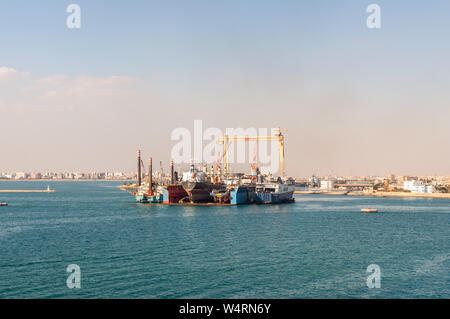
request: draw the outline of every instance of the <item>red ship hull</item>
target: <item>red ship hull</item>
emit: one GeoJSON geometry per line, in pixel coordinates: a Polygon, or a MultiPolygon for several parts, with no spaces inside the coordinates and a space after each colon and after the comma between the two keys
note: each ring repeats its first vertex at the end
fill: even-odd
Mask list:
{"type": "Polygon", "coordinates": [[[167,189],[164,189],[163,198],[163,203],[165,204],[174,203],[178,203],[184,199],[189,197],[188,193],[185,190],[182,185],[180,185],[174,184],[176,185],[171,185],[167,186],[167,189]]]}

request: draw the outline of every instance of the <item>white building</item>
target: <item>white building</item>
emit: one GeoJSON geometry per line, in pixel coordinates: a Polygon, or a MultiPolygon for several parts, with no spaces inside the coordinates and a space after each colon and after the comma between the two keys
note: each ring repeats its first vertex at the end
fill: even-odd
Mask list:
{"type": "Polygon", "coordinates": [[[27,177],[27,173],[23,172],[17,172],[15,178],[18,179],[25,179],[27,177]]]}
{"type": "Polygon", "coordinates": [[[429,185],[424,185],[421,181],[413,180],[411,181],[405,181],[403,186],[404,190],[408,190],[412,192],[413,193],[433,193],[435,190],[433,186],[429,185]]]}
{"type": "Polygon", "coordinates": [[[335,182],[331,180],[324,180],[320,181],[320,188],[323,189],[333,189],[334,187],[335,182]]]}

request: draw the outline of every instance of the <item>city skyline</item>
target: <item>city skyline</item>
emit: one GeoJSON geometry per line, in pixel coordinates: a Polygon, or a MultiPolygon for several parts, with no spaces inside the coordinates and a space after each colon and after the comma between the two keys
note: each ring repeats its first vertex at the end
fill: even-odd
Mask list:
{"type": "MultiPolygon", "coordinates": [[[[137,179],[137,171],[126,171],[122,170],[120,171],[47,171],[0,171],[0,180],[48,180],[53,179],[57,180],[62,179],[93,179],[98,180],[111,178],[124,179],[137,179]]],[[[450,175],[398,175],[394,174],[382,175],[321,175],[313,173],[311,176],[287,176],[298,181],[314,180],[316,178],[327,180],[391,180],[395,179],[418,180],[428,180],[426,179],[437,180],[446,183],[450,182],[450,175]]],[[[170,172],[163,170],[163,173],[159,168],[153,171],[153,176],[170,176],[170,172]]],[[[177,165],[174,170],[179,174],[188,169],[182,165],[177,165]]],[[[232,174],[237,173],[242,174],[245,176],[250,176],[249,172],[240,171],[236,172],[231,171],[232,174]]],[[[142,166],[142,177],[148,176],[148,171],[142,166]]]]}
{"type": "Polygon", "coordinates": [[[281,127],[286,129],[286,171],[289,176],[332,175],[450,175],[448,141],[450,137],[450,110],[446,104],[450,97],[450,63],[447,58],[450,46],[445,40],[450,23],[445,14],[450,10],[450,3],[439,0],[432,5],[404,2],[377,1],[382,11],[382,27],[376,31],[365,26],[367,3],[362,1],[306,3],[287,1],[282,5],[262,0],[255,9],[250,3],[192,1],[188,4],[135,1],[131,4],[80,1],[82,25],[80,29],[67,29],[67,3],[52,1],[41,3],[18,2],[0,4],[0,34],[3,40],[0,55],[0,171],[135,171],[135,151],[142,148],[144,158],[152,157],[168,166],[174,142],[170,140],[171,132],[180,126],[193,130],[193,120],[202,119],[207,127],[281,127]]]}

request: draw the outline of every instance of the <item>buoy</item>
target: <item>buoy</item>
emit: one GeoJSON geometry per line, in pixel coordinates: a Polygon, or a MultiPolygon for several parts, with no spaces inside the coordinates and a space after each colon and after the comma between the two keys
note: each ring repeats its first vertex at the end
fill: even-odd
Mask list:
{"type": "Polygon", "coordinates": [[[376,209],[364,208],[366,209],[361,209],[361,212],[366,213],[376,213],[379,211],[376,209]]]}

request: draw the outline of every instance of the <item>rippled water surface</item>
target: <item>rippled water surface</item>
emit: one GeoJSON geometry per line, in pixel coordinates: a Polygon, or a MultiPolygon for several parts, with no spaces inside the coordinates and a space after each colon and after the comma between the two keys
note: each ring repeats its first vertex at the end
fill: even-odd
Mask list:
{"type": "Polygon", "coordinates": [[[0,298],[325,298],[450,298],[450,200],[442,199],[372,198],[341,196],[298,195],[295,204],[228,207],[190,207],[136,204],[132,196],[117,189],[115,182],[0,182],[0,189],[45,189],[49,185],[58,192],[52,194],[38,193],[0,193],[0,202],[8,202],[9,206],[0,208],[0,298]],[[66,268],[70,263],[81,266],[81,289],[68,289],[66,268]],[[369,289],[366,284],[366,269],[372,263],[381,267],[381,288],[369,289]],[[379,208],[379,214],[362,214],[359,209],[369,207],[379,208]]]}

